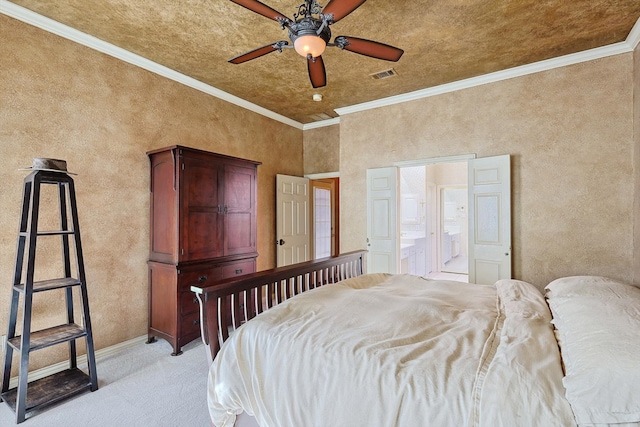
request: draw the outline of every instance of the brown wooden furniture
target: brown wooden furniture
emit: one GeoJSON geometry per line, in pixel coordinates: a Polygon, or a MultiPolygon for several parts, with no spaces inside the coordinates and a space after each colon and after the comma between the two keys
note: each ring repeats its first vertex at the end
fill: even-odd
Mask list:
{"type": "Polygon", "coordinates": [[[16,423],[24,422],[27,413],[55,403],[87,390],[94,391],[98,389],[98,384],[92,331],[74,185],[73,179],[63,171],[35,170],[24,179],[24,189],[11,302],[2,380],[1,397],[16,413],[16,423]],[[35,331],[31,330],[32,316],[38,313],[38,307],[33,305],[34,294],[52,290],[64,290],[66,305],[65,321],[58,325],[35,331]],[[31,352],[59,344],[67,344],[69,353],[69,368],[28,383],[29,358],[31,352]],[[56,237],[61,238],[61,250],[63,270],[58,278],[34,281],[36,262],[36,248],[39,238],[51,239],[56,237]],[[51,231],[40,230],[38,226],[41,189],[42,184],[54,185],[58,188],[60,229],[51,231]],[[76,340],[85,339],[88,374],[78,368],[76,340]],[[19,355],[18,383],[16,387],[9,389],[14,349],[19,355]],[[77,325],[74,314],[73,288],[79,289],[81,314],[81,321],[77,325]],[[22,315],[21,335],[16,335],[16,328],[21,311],[22,315]]]}
{"type": "Polygon", "coordinates": [[[237,278],[232,278],[219,282],[213,286],[195,285],[190,288],[196,293],[201,306],[201,319],[203,339],[208,348],[211,362],[227,338],[230,330],[253,318],[257,315],[295,295],[322,286],[365,274],[364,257],[367,251],[361,250],[341,255],[258,272],[237,278]]]}
{"type": "Polygon", "coordinates": [[[154,342],[156,336],[166,339],[173,347],[173,355],[180,355],[182,346],[200,336],[199,316],[197,300],[189,288],[194,285],[211,285],[222,279],[256,272],[256,224],[257,166],[261,163],[179,146],[172,146],[148,152],[151,164],[151,204],[149,274],[149,319],[148,342],[154,342]]]}

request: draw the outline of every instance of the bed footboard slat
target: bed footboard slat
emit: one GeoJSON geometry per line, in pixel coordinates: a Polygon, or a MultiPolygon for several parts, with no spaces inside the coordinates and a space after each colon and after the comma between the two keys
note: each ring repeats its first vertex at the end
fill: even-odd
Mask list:
{"type": "Polygon", "coordinates": [[[291,297],[315,288],[364,274],[364,258],[366,251],[360,250],[341,255],[253,273],[224,280],[207,287],[192,286],[191,290],[197,294],[200,308],[202,339],[209,349],[210,361],[216,355],[222,344],[233,330],[254,317],[291,297]]]}
{"type": "Polygon", "coordinates": [[[262,311],[263,303],[262,292],[263,294],[263,287],[258,287],[252,290],[252,302],[253,310],[249,311],[249,318],[253,318],[262,311]]]}

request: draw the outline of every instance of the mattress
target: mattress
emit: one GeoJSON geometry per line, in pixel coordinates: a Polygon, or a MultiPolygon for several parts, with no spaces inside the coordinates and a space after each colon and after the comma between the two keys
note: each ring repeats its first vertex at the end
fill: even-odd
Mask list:
{"type": "Polygon", "coordinates": [[[548,308],[540,291],[528,283],[513,280],[501,281],[492,286],[429,280],[409,275],[372,274],[358,277],[301,294],[265,312],[243,325],[225,343],[211,366],[208,389],[208,403],[213,422],[217,427],[232,426],[238,414],[243,412],[254,417],[261,427],[330,426],[506,426],[575,425],[572,411],[564,396],[560,358],[548,308]]]}

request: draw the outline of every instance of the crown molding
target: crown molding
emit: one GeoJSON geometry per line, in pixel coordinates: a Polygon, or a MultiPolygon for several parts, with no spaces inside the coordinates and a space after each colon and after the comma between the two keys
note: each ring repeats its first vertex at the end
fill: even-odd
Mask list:
{"type": "Polygon", "coordinates": [[[640,17],[636,22],[634,26],[631,30],[625,41],[633,52],[640,42],[640,17]]]}
{"type": "Polygon", "coordinates": [[[334,118],[315,122],[309,123],[303,125],[303,130],[306,130],[318,128],[340,124],[340,118],[338,117],[334,118]]]}
{"type": "Polygon", "coordinates": [[[400,95],[380,99],[373,101],[335,109],[340,116],[367,110],[439,95],[486,84],[523,76],[562,67],[625,53],[633,52],[640,41],[640,17],[630,32],[625,41],[585,51],[567,55],[492,73],[441,85],[400,95]]]}
{"type": "Polygon", "coordinates": [[[303,129],[303,124],[230,94],[133,53],[44,16],[5,0],[0,0],[0,13],[16,19],[95,50],[121,60],[215,97],[298,129],[303,129]]]}
{"type": "MultiPolygon", "coordinates": [[[[16,19],[62,37],[116,58],[220,99],[301,130],[313,129],[340,124],[340,117],[311,123],[303,124],[223,91],[104,41],[5,0],[0,0],[0,13],[16,19]]],[[[341,116],[367,110],[411,101],[505,80],[575,64],[634,51],[640,42],[640,19],[638,19],[625,41],[606,46],[542,61],[438,86],[345,107],[337,108],[334,111],[341,116]]]]}

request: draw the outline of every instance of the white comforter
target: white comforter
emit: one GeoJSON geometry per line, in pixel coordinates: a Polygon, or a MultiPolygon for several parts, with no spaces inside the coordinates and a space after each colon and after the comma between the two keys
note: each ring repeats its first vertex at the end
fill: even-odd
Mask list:
{"type": "Polygon", "coordinates": [[[551,324],[549,311],[540,292],[526,282],[500,281],[495,287],[446,281],[433,281],[407,275],[374,274],[362,276],[302,294],[266,312],[244,325],[223,345],[210,370],[208,401],[213,422],[218,427],[232,426],[237,414],[243,411],[255,416],[261,427],[493,426],[575,426],[570,406],[564,398],[560,359],[551,324]]]}

